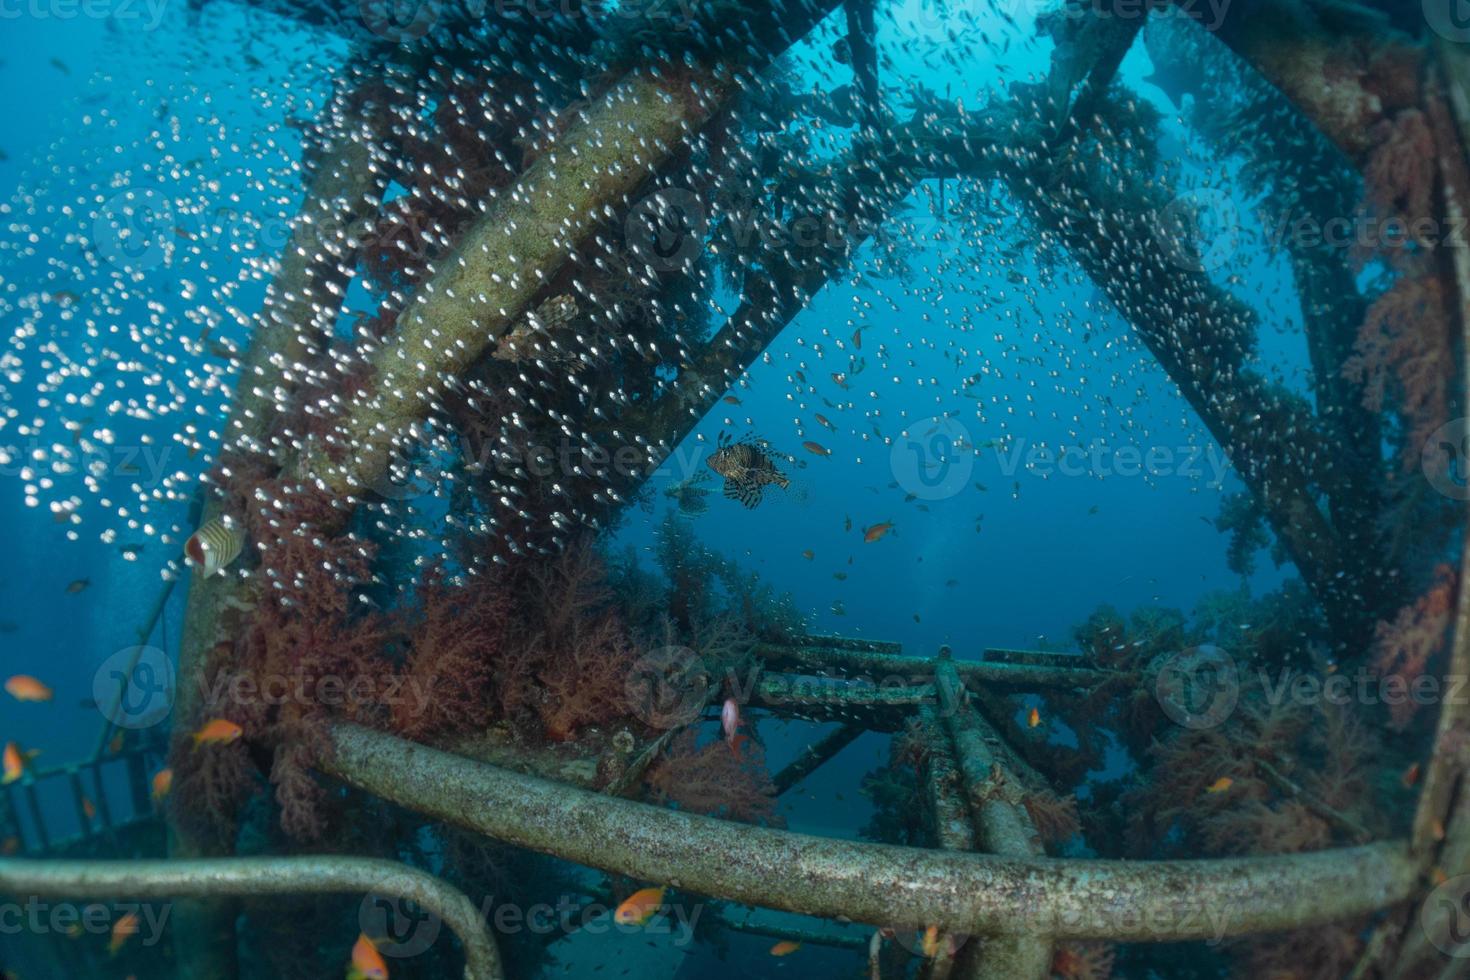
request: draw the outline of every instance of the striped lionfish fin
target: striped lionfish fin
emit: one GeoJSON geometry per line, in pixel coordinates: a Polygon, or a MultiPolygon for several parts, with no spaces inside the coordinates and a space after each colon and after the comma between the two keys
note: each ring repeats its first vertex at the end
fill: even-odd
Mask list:
{"type": "Polygon", "coordinates": [[[732,478],[726,481],[724,489],[724,496],[738,501],[748,509],[752,509],[758,505],[761,499],[762,493],[760,486],[748,480],[737,480],[732,478]]]}

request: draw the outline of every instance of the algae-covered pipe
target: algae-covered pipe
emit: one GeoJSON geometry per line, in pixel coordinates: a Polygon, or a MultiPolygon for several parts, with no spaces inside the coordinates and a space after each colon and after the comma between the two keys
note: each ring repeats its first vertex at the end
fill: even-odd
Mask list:
{"type": "Polygon", "coordinates": [[[1280,856],[1194,861],[1141,861],[1018,859],[951,853],[812,836],[728,822],[596,793],[493,767],[348,723],[328,726],[322,770],[389,801],[506,842],[640,880],[667,882],[710,897],[825,917],[915,929],[931,926],[970,934],[1045,933],[1060,939],[1108,939],[1126,942],[1198,940],[1297,928],[1361,915],[1403,900],[1413,892],[1418,872],[1405,841],[1280,856]]]}
{"type": "Polygon", "coordinates": [[[362,393],[348,402],[336,430],[311,444],[293,468],[294,476],[318,483],[339,497],[360,493],[385,471],[394,449],[413,439],[415,423],[425,418],[438,397],[511,328],[544,286],[614,211],[624,214],[641,186],[695,137],[738,91],[746,73],[760,68],[813,28],[835,5],[835,0],[794,0],[753,7],[717,1],[689,8],[698,17],[689,34],[711,33],[714,47],[689,73],[648,68],[630,71],[585,109],[509,190],[493,199],[403,308],[390,338],[370,355],[362,393]]]}
{"type": "Polygon", "coordinates": [[[330,856],[306,857],[88,861],[0,858],[0,894],[40,898],[153,898],[372,893],[412,901],[448,926],[460,939],[465,952],[465,980],[502,980],[504,975],[497,947],[476,906],[462,892],[426,872],[387,860],[330,856]]]}
{"type": "MultiPolygon", "coordinates": [[[[915,681],[934,677],[933,660],[906,655],[818,646],[792,646],[763,643],[755,646],[753,653],[773,669],[796,669],[808,672],[831,671],[858,672],[877,682],[908,678],[915,681]]],[[[1076,667],[955,660],[954,665],[963,682],[993,688],[1000,687],[1010,690],[1033,690],[1050,687],[1081,688],[1096,686],[1111,676],[1110,672],[1091,667],[1080,656],[1076,667]]]]}

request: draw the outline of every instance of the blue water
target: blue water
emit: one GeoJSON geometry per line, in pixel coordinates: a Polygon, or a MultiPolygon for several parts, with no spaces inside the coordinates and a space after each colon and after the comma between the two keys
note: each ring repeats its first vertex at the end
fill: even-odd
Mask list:
{"type": "MultiPolygon", "coordinates": [[[[872,242],[854,258],[861,280],[839,279],[803,311],[739,381],[651,480],[650,508],[632,506],[606,545],[651,558],[671,484],[702,471],[721,433],[766,439],[793,481],[749,511],[715,494],[706,513],[690,518],[699,540],[791,597],[812,631],[902,643],[905,652],[926,657],[946,645],[968,660],[993,647],[1074,651],[1073,629],[1098,607],[1192,609],[1219,590],[1272,591],[1293,573],[1260,554],[1247,580],[1226,568],[1224,536],[1212,525],[1224,496],[1243,489],[1218,446],[1128,326],[1085,276],[1045,260],[998,185],[988,188],[999,234],[982,247],[1014,252],[1013,263],[976,262],[957,222],[938,212],[939,183],[925,181],[898,211],[894,223],[920,230],[903,254],[907,273],[887,274],[872,242]],[[863,530],[884,521],[893,530],[868,543],[863,530]]],[[[1,443],[10,450],[0,488],[0,534],[12,558],[0,566],[0,641],[6,674],[34,674],[56,690],[50,705],[0,700],[0,737],[41,751],[40,763],[79,759],[92,752],[103,717],[92,700],[99,671],[128,646],[161,587],[182,568],[174,559],[190,527],[191,481],[212,462],[175,438],[190,424],[212,448],[228,398],[187,383],[210,363],[168,347],[166,337],[197,335],[208,316],[225,314],[214,287],[233,281],[226,304],[248,318],[264,292],[252,264],[271,259],[281,242],[233,223],[224,208],[268,218],[293,214],[301,189],[290,169],[302,147],[290,120],[309,117],[344,49],[341,41],[220,2],[194,13],[176,2],[131,18],[12,17],[0,23],[0,90],[7,91],[0,180],[39,237],[16,236],[0,212],[0,291],[7,333],[25,323],[66,350],[90,316],[165,386],[123,383],[83,405],[64,404],[88,387],[73,378],[46,401],[32,390],[41,353],[28,347],[26,384],[3,388],[1,443]],[[78,243],[97,203],[121,183],[162,189],[180,201],[179,225],[212,228],[202,249],[178,247],[105,311],[25,296],[87,289],[115,272],[88,267],[78,243]],[[36,438],[24,430],[33,418],[106,418],[110,398],[170,397],[169,382],[189,403],[113,424],[117,445],[138,447],[133,457],[102,446],[99,476],[23,471],[33,449],[54,460],[55,422],[36,438]],[[53,503],[76,498],[82,521],[58,520],[53,503]],[[158,493],[145,514],[136,505],[138,483],[158,493]]],[[[981,106],[1008,82],[1046,72],[1051,46],[989,4],[947,15],[910,0],[879,21],[889,99],[899,104],[916,86],[981,106]],[[995,60],[986,73],[913,43],[952,30],[986,36],[995,60]]],[[[1238,293],[1261,313],[1260,362],[1274,381],[1305,393],[1308,361],[1286,263],[1249,246],[1223,271],[1251,284],[1238,293]]],[[[868,734],[781,801],[789,829],[853,837],[873,812],[856,786],[862,774],[888,761],[888,738],[868,734]]],[[[1233,197],[1252,242],[1261,230],[1243,193],[1192,140],[1162,93],[1144,81],[1152,66],[1136,44],[1119,70],[1122,82],[1165,114],[1164,141],[1178,154],[1181,182],[1204,181],[1233,197]]],[[[767,939],[733,936],[730,958],[717,967],[704,948],[690,954],[680,975],[838,976],[858,967],[853,954],[820,950],[800,964],[766,959],[767,939]]],[[[803,82],[821,91],[841,82],[829,57],[835,22],[790,59],[803,82]]],[[[761,729],[775,771],[823,729],[809,723],[772,721],[761,729]]],[[[171,652],[182,628],[184,581],[147,642],[171,652]]],[[[213,336],[243,343],[246,333],[226,313],[213,336]]],[[[344,306],[359,309],[365,296],[355,284],[344,306]]]]}

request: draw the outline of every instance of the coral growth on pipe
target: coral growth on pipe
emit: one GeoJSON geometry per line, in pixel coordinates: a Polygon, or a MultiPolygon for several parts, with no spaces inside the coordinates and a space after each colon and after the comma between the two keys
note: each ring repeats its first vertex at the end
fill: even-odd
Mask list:
{"type": "Polygon", "coordinates": [[[1190,861],[1025,860],[939,852],[840,840],[743,825],[598,794],[480,763],[345,723],[330,725],[324,770],[352,785],[416,810],[504,841],[643,880],[680,880],[682,887],[714,897],[808,914],[916,929],[933,925],[971,935],[1037,929],[1060,938],[1158,942],[1300,927],[1360,915],[1403,900],[1418,886],[1418,868],[1403,841],[1272,857],[1190,861]]]}
{"type": "Polygon", "coordinates": [[[498,949],[476,907],[465,895],[430,874],[397,862],[336,856],[116,861],[77,861],[0,858],[0,892],[13,896],[162,898],[316,894],[371,893],[411,901],[427,912],[439,917],[460,939],[465,953],[465,980],[504,980],[498,949]]]}

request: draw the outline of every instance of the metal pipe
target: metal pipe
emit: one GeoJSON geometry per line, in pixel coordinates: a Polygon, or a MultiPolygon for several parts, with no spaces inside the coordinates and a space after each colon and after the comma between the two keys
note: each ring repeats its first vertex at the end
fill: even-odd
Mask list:
{"type": "MultiPolygon", "coordinates": [[[[804,749],[794,760],[773,776],[776,795],[779,796],[800,782],[865,732],[864,726],[853,723],[846,723],[838,727],[804,749]]],[[[861,942],[866,943],[866,937],[861,942]]]]}
{"type": "MultiPolygon", "coordinates": [[[[794,668],[807,671],[835,671],[858,672],[875,679],[902,678],[917,680],[931,678],[934,673],[932,662],[926,658],[831,647],[787,646],[764,643],[756,646],[752,652],[773,668],[794,668]]],[[[1070,667],[955,660],[956,671],[965,683],[992,687],[1033,690],[1043,687],[1092,687],[1107,679],[1110,672],[1082,666],[1070,667]]]]}
{"type": "Polygon", "coordinates": [[[907,928],[937,927],[976,935],[1040,931],[1060,939],[1107,939],[1130,942],[1207,939],[1308,926],[1367,913],[1401,901],[1415,890],[1418,872],[1404,840],[1282,856],[1194,861],[1136,861],[1000,858],[831,839],[744,825],[612,797],[492,767],[346,722],[327,726],[322,770],[389,801],[509,843],[641,880],[678,882],[680,887],[717,898],[820,916],[907,928]]]}
{"type": "Polygon", "coordinates": [[[121,895],[140,898],[157,898],[356,893],[376,893],[410,900],[444,922],[460,939],[465,952],[465,980],[503,980],[504,975],[497,946],[476,906],[460,891],[428,873],[397,862],[376,859],[329,856],[117,861],[76,861],[0,858],[0,892],[13,896],[110,898],[121,895]]]}

